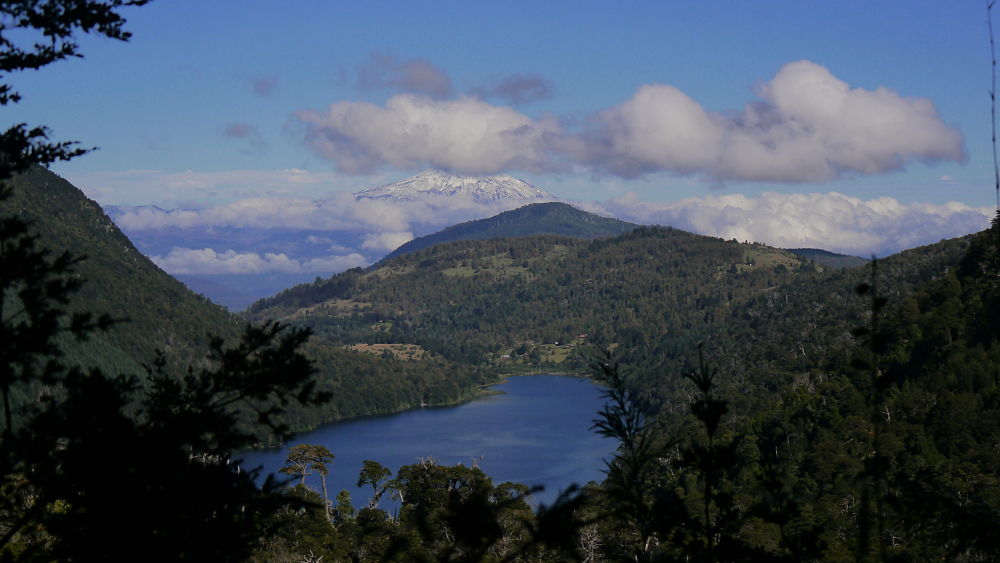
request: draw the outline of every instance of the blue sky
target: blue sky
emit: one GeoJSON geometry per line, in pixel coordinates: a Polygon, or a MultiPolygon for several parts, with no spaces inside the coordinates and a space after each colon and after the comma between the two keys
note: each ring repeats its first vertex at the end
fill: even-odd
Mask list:
{"type": "MultiPolygon", "coordinates": [[[[800,234],[784,220],[798,213],[794,201],[842,215],[830,201],[832,191],[860,201],[848,205],[877,216],[909,217],[908,222],[863,244],[841,232],[828,247],[861,253],[899,250],[886,237],[922,242],[981,229],[994,199],[989,131],[989,65],[985,4],[979,1],[543,2],[366,2],[215,0],[208,2],[159,1],[125,12],[134,37],[128,44],[88,37],[80,41],[84,57],[11,78],[25,97],[6,119],[47,124],[58,139],[76,139],[101,150],[55,168],[101,203],[196,208],[219,207],[253,197],[318,200],[401,179],[431,166],[464,173],[509,172],[566,199],[635,219],[657,220],[650,208],[684,227],[722,236],[739,232],[775,244],[816,244],[824,233],[800,234]],[[794,71],[802,81],[822,79],[857,94],[853,109],[802,129],[791,107],[804,104],[803,115],[823,114],[826,108],[791,86],[781,94],[777,79],[794,71]],[[423,143],[397,133],[415,123],[436,130],[423,143]],[[499,122],[477,150],[465,150],[469,134],[499,122]],[[763,194],[771,196],[767,214],[786,213],[781,223],[761,224],[763,194]],[[944,226],[922,237],[902,235],[919,231],[929,215],[944,226]],[[762,124],[749,124],[748,106],[758,108],[762,124]],[[718,212],[699,223],[697,209],[708,206],[718,212]],[[773,163],[753,157],[776,146],[773,163]],[[723,207],[760,212],[721,216],[723,207]],[[868,202],[891,197],[896,209],[868,202]],[[516,128],[523,136],[512,142],[506,135],[516,128]],[[803,137],[781,140],[791,129],[803,137]],[[889,112],[884,131],[877,121],[889,112]],[[813,199],[787,199],[813,193],[813,199]]],[[[839,231],[862,229],[867,220],[848,213],[839,231]]],[[[395,226],[395,232],[420,234],[412,222],[395,226]]]]}

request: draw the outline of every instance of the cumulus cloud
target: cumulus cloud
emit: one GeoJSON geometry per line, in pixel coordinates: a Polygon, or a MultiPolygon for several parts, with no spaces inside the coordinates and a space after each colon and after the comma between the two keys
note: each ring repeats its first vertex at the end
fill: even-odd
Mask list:
{"type": "Polygon", "coordinates": [[[560,129],[554,118],[533,119],[508,107],[494,106],[474,97],[463,97],[453,100],[437,100],[410,94],[402,94],[389,98],[384,107],[366,102],[336,102],[325,111],[306,110],[297,112],[296,117],[305,127],[307,144],[318,154],[333,161],[339,170],[350,173],[366,173],[386,165],[402,169],[428,166],[439,169],[474,174],[493,174],[512,169],[540,172],[553,170],[553,163],[549,156],[549,136],[560,134],[560,129]]]}
{"type": "Polygon", "coordinates": [[[360,89],[377,89],[388,88],[400,92],[418,93],[438,98],[447,98],[451,92],[451,80],[443,70],[423,59],[414,59],[402,61],[391,55],[380,53],[371,53],[366,63],[357,68],[357,84],[360,89]]]}
{"type": "Polygon", "coordinates": [[[512,105],[520,105],[551,98],[555,88],[552,82],[537,74],[516,74],[504,78],[490,85],[473,90],[474,94],[482,98],[498,99],[512,105]]]}
{"type": "Polygon", "coordinates": [[[384,232],[382,233],[373,233],[366,236],[361,248],[383,251],[391,251],[408,242],[414,238],[413,232],[384,232]]]}
{"type": "Polygon", "coordinates": [[[823,67],[807,60],[785,64],[771,81],[757,88],[760,100],[747,104],[740,113],[729,115],[707,112],[696,102],[672,86],[644,85],[630,100],[595,115],[588,129],[568,146],[576,160],[618,176],[633,177],[658,170],[683,174],[702,173],[716,180],[815,182],[830,180],[847,173],[874,174],[900,170],[908,161],[960,161],[965,157],[961,132],[944,124],[930,100],[904,97],[886,88],[871,90],[852,88],[823,67]]]}
{"type": "Polygon", "coordinates": [[[742,241],[757,241],[781,248],[810,247],[863,256],[874,254],[882,256],[913,247],[963,235],[986,228],[992,215],[991,208],[978,208],[955,202],[943,204],[915,203],[905,204],[889,197],[864,200],[837,193],[786,194],[767,192],[756,197],[734,194],[690,198],[670,203],[643,202],[633,193],[611,201],[590,205],[591,210],[602,211],[634,222],[670,225],[701,234],[742,241]]]}
{"type": "Polygon", "coordinates": [[[648,85],[640,88],[631,99],[618,106],[602,111],[593,117],[591,129],[567,141],[564,147],[578,161],[600,170],[624,177],[635,177],[646,173],[665,170],[685,174],[708,170],[719,160],[726,135],[726,121],[720,116],[708,113],[695,101],[673,86],[661,85],[648,85]]]}
{"type": "MultiPolygon", "coordinates": [[[[944,123],[930,99],[905,97],[882,86],[874,90],[853,88],[816,62],[798,61],[784,65],[772,79],[757,88],[757,98],[735,112],[711,112],[673,85],[651,84],[640,87],[629,100],[595,113],[580,126],[562,125],[554,116],[530,117],[507,107],[493,105],[472,97],[441,101],[428,95],[405,94],[392,97],[383,106],[362,102],[335,102],[326,111],[302,110],[295,117],[305,125],[305,140],[316,153],[334,162],[339,170],[349,173],[367,172],[385,166],[407,169],[426,166],[473,174],[518,170],[540,173],[558,171],[575,164],[599,173],[632,178],[655,172],[700,175],[712,181],[820,182],[851,174],[865,175],[897,171],[910,162],[962,161],[965,157],[962,133],[944,123]]],[[[516,102],[548,92],[541,78],[528,76],[512,79],[482,93],[516,102]]]]}
{"type": "Polygon", "coordinates": [[[247,274],[286,273],[335,273],[354,267],[366,265],[367,261],[360,254],[354,253],[342,256],[333,256],[300,260],[293,259],[283,253],[272,253],[238,252],[232,249],[220,252],[210,248],[196,249],[175,247],[167,255],[150,257],[155,263],[169,273],[181,275],[247,274]]]}

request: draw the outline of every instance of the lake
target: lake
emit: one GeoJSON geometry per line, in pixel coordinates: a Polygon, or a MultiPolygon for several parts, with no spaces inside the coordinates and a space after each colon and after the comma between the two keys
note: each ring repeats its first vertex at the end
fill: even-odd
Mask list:
{"type": "MultiPolygon", "coordinates": [[[[551,503],[561,490],[573,483],[581,484],[603,480],[604,459],[611,457],[617,444],[612,440],[598,436],[590,428],[598,410],[602,407],[601,388],[587,379],[549,375],[513,376],[491,388],[503,393],[477,399],[457,406],[414,410],[392,415],[369,417],[329,424],[296,437],[288,446],[306,443],[326,446],[335,456],[328,478],[331,499],[342,489],[350,490],[354,505],[362,507],[367,501],[370,488],[359,489],[356,485],[363,460],[375,460],[394,472],[400,467],[430,456],[442,465],[477,463],[497,484],[508,481],[545,486],[545,491],[533,495],[533,502],[551,503]]],[[[263,467],[265,473],[276,472],[285,462],[287,451],[286,447],[243,453],[243,468],[263,467]]],[[[307,477],[307,484],[319,490],[318,477],[307,477]]]]}

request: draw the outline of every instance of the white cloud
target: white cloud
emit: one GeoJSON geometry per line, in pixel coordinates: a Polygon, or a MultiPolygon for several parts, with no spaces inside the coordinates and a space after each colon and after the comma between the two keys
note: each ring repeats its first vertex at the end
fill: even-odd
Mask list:
{"type": "Polygon", "coordinates": [[[850,87],[823,67],[807,60],[785,64],[771,81],[758,88],[759,101],[748,103],[738,115],[707,112],[696,102],[672,86],[644,85],[629,101],[596,115],[590,128],[570,148],[577,160],[603,171],[629,178],[656,171],[668,171],[682,174],[701,173],[715,180],[798,182],[821,182],[846,174],[877,174],[901,169],[908,161],[960,161],[965,157],[961,132],[944,124],[930,100],[904,97],[886,88],[871,90],[850,87]]]}
{"type": "Polygon", "coordinates": [[[589,205],[591,209],[612,214],[624,219],[642,223],[666,224],[697,233],[729,239],[757,241],[784,248],[810,247],[863,256],[873,254],[881,256],[913,247],[963,235],[986,228],[993,213],[991,208],[974,208],[955,201],[939,205],[924,203],[905,204],[889,197],[865,200],[836,193],[785,194],[767,192],[755,197],[733,194],[689,198],[671,203],[643,202],[633,193],[611,201],[589,205]]]}
{"type": "Polygon", "coordinates": [[[367,172],[387,166],[403,169],[429,166],[463,173],[478,174],[517,170],[541,173],[566,170],[573,163],[597,172],[630,178],[656,172],[701,175],[712,181],[821,182],[849,174],[876,174],[898,170],[911,162],[962,161],[965,157],[962,133],[944,123],[930,99],[905,97],[884,87],[871,90],[850,87],[824,67],[806,60],[785,64],[771,80],[758,88],[758,98],[733,113],[710,112],[673,85],[653,84],[641,86],[629,100],[594,114],[581,129],[560,124],[553,116],[534,118],[511,109],[468,97],[445,101],[408,93],[394,96],[381,106],[365,102],[336,101],[326,111],[302,110],[295,116],[305,127],[305,140],[312,149],[347,173],[367,172]]]}
{"type": "MultiPolygon", "coordinates": [[[[205,209],[193,210],[168,210],[152,207],[127,209],[114,221],[127,232],[150,231],[166,229],[186,229],[200,227],[224,227],[294,230],[342,231],[366,233],[411,233],[416,230],[427,232],[464,221],[487,217],[518,206],[524,202],[508,201],[485,204],[461,197],[432,196],[412,201],[397,201],[377,199],[355,199],[352,194],[342,193],[323,200],[264,198],[248,198],[205,209]]],[[[317,238],[305,240],[312,244],[322,242],[317,238]]]]}
{"type": "Polygon", "coordinates": [[[666,170],[687,174],[708,170],[719,160],[726,134],[726,123],[724,119],[706,112],[698,103],[673,86],[659,85],[647,85],[640,88],[632,98],[622,104],[599,113],[593,118],[594,128],[564,145],[576,160],[601,170],[625,177],[632,177],[655,171],[666,170]]]}
{"type": "Polygon", "coordinates": [[[105,205],[157,205],[167,207],[181,207],[190,202],[197,202],[201,205],[215,205],[249,197],[298,197],[321,198],[337,192],[352,192],[359,189],[359,179],[332,172],[314,172],[291,168],[279,170],[235,170],[212,172],[145,170],[130,170],[110,172],[99,172],[69,175],[68,179],[90,197],[105,205]]]}
{"type": "Polygon", "coordinates": [[[352,267],[362,266],[367,263],[364,257],[355,253],[342,256],[331,256],[300,261],[292,258],[283,253],[266,253],[262,255],[254,252],[239,252],[232,250],[218,252],[210,248],[195,249],[175,247],[167,255],[150,257],[156,264],[171,274],[205,275],[216,274],[262,274],[274,272],[287,273],[336,273],[352,267]]]}
{"type": "Polygon", "coordinates": [[[366,235],[362,248],[374,250],[392,251],[414,238],[413,232],[385,232],[366,235]]]}
{"type": "Polygon", "coordinates": [[[493,174],[508,170],[548,171],[553,168],[546,136],[559,134],[559,127],[553,118],[533,119],[510,108],[492,105],[474,97],[463,97],[453,100],[438,100],[410,94],[400,94],[389,99],[384,106],[363,102],[335,102],[325,111],[305,110],[296,113],[296,118],[305,125],[306,141],[316,153],[333,161],[339,170],[350,173],[365,173],[387,165],[402,169],[429,166],[433,168],[473,174],[493,174]]]}

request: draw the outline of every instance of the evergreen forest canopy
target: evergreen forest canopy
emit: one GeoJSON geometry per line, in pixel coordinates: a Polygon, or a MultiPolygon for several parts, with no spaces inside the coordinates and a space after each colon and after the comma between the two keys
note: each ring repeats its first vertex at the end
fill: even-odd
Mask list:
{"type": "Polygon", "coordinates": [[[409,241],[387,255],[384,260],[447,242],[501,238],[509,238],[543,234],[558,235],[588,239],[612,236],[628,232],[640,226],[634,224],[581,211],[567,204],[558,202],[531,204],[484,219],[471,221],[448,227],[439,232],[409,241]]]}
{"type": "MultiPolygon", "coordinates": [[[[275,311],[296,299],[314,299],[315,305],[290,309],[289,321],[314,326],[322,338],[400,342],[437,328],[431,321],[450,320],[447,329],[481,345],[482,357],[443,346],[435,350],[463,361],[502,362],[510,346],[538,346],[539,329],[565,321],[610,352],[595,362],[598,378],[608,386],[606,409],[597,416],[595,428],[621,443],[605,482],[533,515],[506,483],[496,486],[476,468],[436,466],[431,460],[399,469],[394,479],[386,469],[374,484],[363,467],[358,486],[372,486],[370,506],[354,514],[347,490],[338,495],[330,516],[300,515],[298,531],[271,545],[266,555],[274,557],[300,545],[335,559],[419,560],[756,561],[996,561],[1000,554],[996,530],[1000,524],[1000,349],[998,345],[1000,309],[1000,217],[990,231],[904,252],[867,268],[820,272],[815,265],[769,248],[709,239],[667,229],[640,229],[618,239],[589,242],[550,237],[449,244],[293,290],[262,304],[275,311]],[[689,301],[720,299],[725,307],[696,306],[667,312],[656,300],[640,301],[653,280],[682,285],[689,301]],[[672,264],[681,272],[707,272],[720,289],[668,277],[672,264]],[[655,341],[638,327],[655,321],[662,315],[662,333],[687,335],[655,341]],[[402,504],[397,518],[377,507],[385,493],[396,494],[402,504]],[[588,300],[586,279],[606,291],[577,308],[571,299],[588,300]],[[627,269],[635,274],[634,284],[608,284],[627,269]],[[622,327],[623,313],[655,312],[622,327]],[[311,525],[320,535],[302,531],[313,520],[334,521],[333,527],[311,525]],[[551,538],[544,527],[555,519],[565,526],[551,538]],[[491,306],[509,315],[477,314],[477,308],[491,306]],[[572,265],[590,259],[579,278],[572,276],[572,265]],[[660,275],[645,280],[642,260],[660,275]],[[599,311],[588,328],[585,313],[591,306],[599,311]],[[602,309],[599,304],[617,296],[622,300],[602,309]],[[558,315],[542,305],[559,303],[558,315]],[[707,265],[689,258],[711,256],[707,265]],[[546,275],[564,283],[545,284],[546,275]]],[[[536,365],[565,365],[549,349],[536,365]]]]}
{"type": "MultiPolygon", "coordinates": [[[[93,204],[39,166],[85,153],[75,144],[50,142],[47,129],[19,124],[0,134],[0,393],[4,417],[0,443],[0,555],[6,560],[116,560],[128,558],[301,561],[997,561],[1000,550],[1000,215],[989,231],[901,253],[866,268],[832,269],[785,251],[665,229],[639,228],[615,237],[588,241],[554,235],[446,243],[285,292],[252,308],[256,323],[244,326],[178,286],[135,252],[93,204]],[[550,507],[530,508],[522,484],[496,483],[476,467],[443,467],[428,459],[392,472],[372,459],[359,468],[358,488],[371,500],[356,512],[345,490],[331,496],[322,479],[335,452],[310,444],[291,451],[283,482],[237,471],[229,456],[255,443],[288,438],[291,430],[333,416],[400,408],[462,394],[502,370],[586,369],[607,385],[605,409],[595,415],[595,430],[620,442],[604,482],[568,492],[550,507]],[[380,507],[386,494],[400,503],[394,515],[380,507]],[[146,281],[166,298],[142,294],[146,281]],[[305,488],[318,477],[322,495],[305,488]]],[[[41,33],[48,41],[23,49],[0,35],[0,72],[4,77],[78,54],[74,33],[128,39],[120,10],[145,1],[0,2],[0,12],[11,27],[41,33]]],[[[18,102],[16,91],[0,83],[0,106],[18,102]]]]}

